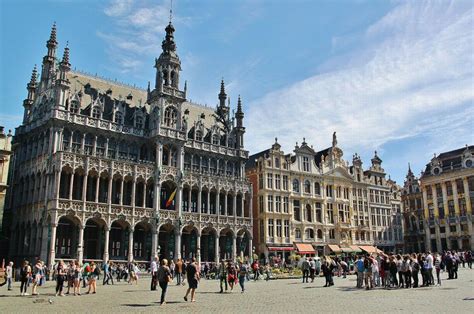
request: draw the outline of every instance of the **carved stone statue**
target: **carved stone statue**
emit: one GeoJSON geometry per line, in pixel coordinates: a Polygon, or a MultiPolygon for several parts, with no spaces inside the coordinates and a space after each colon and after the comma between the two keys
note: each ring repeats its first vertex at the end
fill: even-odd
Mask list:
{"type": "Polygon", "coordinates": [[[337,146],[337,141],[336,132],[334,132],[333,135],[332,145],[333,147],[337,146]]]}

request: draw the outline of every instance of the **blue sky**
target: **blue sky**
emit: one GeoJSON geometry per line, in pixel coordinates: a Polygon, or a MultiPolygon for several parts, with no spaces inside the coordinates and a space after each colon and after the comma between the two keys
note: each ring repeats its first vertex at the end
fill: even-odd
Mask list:
{"type": "MultiPolygon", "coordinates": [[[[216,105],[220,79],[224,76],[227,91],[234,107],[239,93],[243,100],[247,130],[246,144],[251,153],[268,148],[277,136],[286,152],[292,150],[296,141],[301,142],[303,137],[318,150],[330,146],[332,132],[337,131],[339,145],[343,148],[347,161],[357,151],[368,166],[374,150],[378,151],[387,172],[401,184],[409,161],[417,174],[434,154],[473,143],[474,91],[474,65],[473,2],[468,0],[450,1],[407,1],[347,0],[305,1],[275,0],[259,1],[175,0],[173,4],[175,33],[183,70],[180,81],[188,80],[188,96],[196,103],[216,105]]],[[[56,20],[61,54],[65,43],[69,41],[72,66],[78,69],[142,87],[154,78],[153,62],[160,52],[160,45],[169,16],[169,1],[121,0],[109,1],[71,0],[30,1],[20,0],[0,1],[1,66],[0,73],[0,124],[12,129],[20,123],[23,114],[22,101],[26,96],[26,86],[34,64],[40,65],[52,23],[56,20]]]]}

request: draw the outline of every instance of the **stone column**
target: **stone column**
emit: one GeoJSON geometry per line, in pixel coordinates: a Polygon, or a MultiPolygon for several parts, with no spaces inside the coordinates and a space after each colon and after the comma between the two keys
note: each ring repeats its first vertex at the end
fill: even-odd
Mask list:
{"type": "Polygon", "coordinates": [[[199,187],[198,191],[197,206],[197,211],[200,215],[202,211],[202,209],[201,211],[202,207],[202,189],[200,184],[199,187]]]}
{"type": "Polygon", "coordinates": [[[69,195],[68,199],[72,200],[73,189],[74,183],[74,170],[73,170],[70,178],[69,195]]]}
{"type": "Polygon", "coordinates": [[[109,154],[108,156],[109,139],[110,138],[106,138],[105,148],[104,157],[110,158],[109,154]]]}
{"type": "Polygon", "coordinates": [[[233,241],[232,244],[232,259],[235,263],[236,262],[237,254],[237,245],[236,241],[237,237],[236,235],[233,235],[232,240],[233,241]]]}
{"type": "Polygon", "coordinates": [[[176,231],[175,234],[175,254],[174,259],[176,260],[180,258],[181,258],[181,233],[180,231],[176,231]]]}
{"type": "Polygon", "coordinates": [[[216,232],[215,243],[215,262],[218,263],[219,263],[219,236],[216,232]]]}
{"type": "Polygon", "coordinates": [[[178,215],[178,219],[181,215],[182,211],[182,193],[183,191],[181,183],[178,183],[177,190],[177,192],[175,196],[176,200],[175,202],[176,206],[175,210],[176,208],[178,215]]]}
{"type": "Polygon", "coordinates": [[[151,256],[151,260],[153,260],[155,256],[157,256],[158,237],[158,233],[155,225],[152,225],[152,243],[151,256]]]}
{"type": "Polygon", "coordinates": [[[97,197],[99,197],[99,193],[100,179],[100,174],[98,174],[96,181],[96,185],[95,198],[95,202],[97,203],[99,198],[97,197]]]}
{"type": "MultiPolygon", "coordinates": [[[[468,214],[472,214],[471,202],[470,197],[468,181],[468,179],[469,178],[466,177],[462,178],[463,182],[464,192],[465,201],[466,205],[466,213],[468,214]]],[[[471,233],[470,233],[471,235],[473,234],[471,233]]]]}
{"type": "Polygon", "coordinates": [[[109,261],[109,244],[110,228],[106,225],[104,228],[105,239],[104,242],[104,248],[103,261],[105,264],[105,262],[109,261]]]}
{"type": "Polygon", "coordinates": [[[82,264],[83,260],[84,244],[84,233],[85,225],[80,225],[78,226],[79,230],[79,234],[77,250],[77,258],[80,264],[82,264]]]}
{"type": "Polygon", "coordinates": [[[450,215],[449,214],[448,201],[446,182],[442,182],[441,185],[442,189],[443,205],[444,209],[444,213],[445,217],[450,215]]]}
{"type": "Polygon", "coordinates": [[[123,205],[123,197],[124,181],[124,177],[122,176],[120,184],[120,197],[119,204],[122,205],[123,205]]]}
{"type": "Polygon", "coordinates": [[[460,214],[459,204],[458,195],[456,180],[452,180],[451,182],[453,193],[453,199],[454,203],[455,211],[456,216],[459,216],[460,214]]]}
{"type": "Polygon", "coordinates": [[[54,221],[54,223],[51,223],[51,231],[50,248],[48,261],[49,265],[49,267],[51,270],[55,262],[55,253],[56,237],[56,233],[57,225],[54,221]]]}
{"type": "Polygon", "coordinates": [[[424,213],[424,217],[427,221],[429,218],[429,213],[427,199],[427,192],[426,187],[424,187],[422,188],[423,200],[424,213]]]}
{"type": "Polygon", "coordinates": [[[206,206],[205,211],[206,209],[206,213],[210,214],[210,190],[208,187],[207,193],[207,197],[206,206]]]}
{"type": "Polygon", "coordinates": [[[249,255],[250,263],[253,263],[253,240],[251,237],[249,240],[249,255]]]}
{"type": "Polygon", "coordinates": [[[134,175],[132,183],[132,190],[131,205],[134,209],[135,207],[136,191],[136,187],[137,181],[136,183],[136,178],[134,175]]]}
{"type": "Polygon", "coordinates": [[[228,192],[226,191],[224,195],[224,215],[228,215],[228,207],[227,209],[228,201],[228,192]]]}
{"type": "Polygon", "coordinates": [[[134,257],[133,252],[133,237],[134,239],[133,235],[134,229],[135,228],[131,227],[129,229],[129,241],[128,256],[128,260],[129,262],[133,261],[134,257]]]}
{"type": "Polygon", "coordinates": [[[82,196],[82,201],[87,201],[87,191],[88,177],[87,173],[86,173],[83,178],[85,179],[83,179],[82,196]]]}
{"type": "Polygon", "coordinates": [[[220,191],[218,187],[217,189],[215,203],[216,201],[216,213],[219,217],[220,213],[220,207],[219,209],[220,203],[220,191]]]}
{"type": "Polygon", "coordinates": [[[196,247],[196,260],[198,264],[199,266],[201,262],[201,237],[200,233],[197,234],[196,247]]]}
{"type": "Polygon", "coordinates": [[[236,218],[237,208],[237,196],[235,192],[232,196],[232,202],[233,210],[233,214],[234,218],[236,218]]]}
{"type": "Polygon", "coordinates": [[[189,187],[188,194],[188,202],[187,211],[190,212],[192,211],[192,187],[189,187]]]}
{"type": "Polygon", "coordinates": [[[438,197],[437,192],[436,185],[431,185],[433,201],[434,215],[435,218],[439,218],[438,200],[437,199],[438,197]]]}

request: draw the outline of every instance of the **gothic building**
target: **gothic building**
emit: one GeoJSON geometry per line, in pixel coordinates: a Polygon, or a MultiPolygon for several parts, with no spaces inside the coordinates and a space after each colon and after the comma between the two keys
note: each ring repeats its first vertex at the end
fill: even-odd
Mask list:
{"type": "Polygon", "coordinates": [[[334,133],[331,147],[317,152],[303,140],[301,145],[296,144],[293,154],[285,154],[277,141],[268,149],[249,157],[246,167],[247,175],[253,186],[254,208],[254,232],[256,251],[262,258],[281,258],[288,259],[291,254],[308,255],[359,252],[377,252],[377,248],[387,251],[395,251],[403,245],[401,218],[400,188],[392,181],[385,178],[386,174],[381,166],[382,160],[375,154],[369,169],[364,171],[361,158],[357,154],[353,156],[352,166],[343,159],[343,151],[337,144],[336,134],[334,133]]]}
{"type": "Polygon", "coordinates": [[[9,255],[15,259],[40,257],[51,265],[57,259],[135,261],[148,261],[156,255],[164,258],[195,257],[203,261],[250,256],[252,244],[251,188],[245,177],[245,164],[249,154],[244,148],[244,115],[239,97],[235,114],[232,113],[222,81],[216,109],[187,102],[186,82],[182,90],[180,81],[181,63],[177,53],[172,22],[165,28],[166,36],[162,43],[162,53],[155,61],[156,75],[153,86],[145,90],[71,70],[69,49],[66,45],[61,62],[57,57],[56,26],[52,28],[39,79],[36,66],[27,85],[28,95],[24,102],[24,118],[14,137],[11,173],[6,208],[10,238],[9,255]]]}

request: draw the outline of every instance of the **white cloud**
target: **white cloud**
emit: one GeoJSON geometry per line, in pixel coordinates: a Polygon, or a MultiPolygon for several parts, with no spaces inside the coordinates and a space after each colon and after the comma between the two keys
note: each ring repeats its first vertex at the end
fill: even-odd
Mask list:
{"type": "Polygon", "coordinates": [[[132,6],[134,1],[132,0],[114,0],[110,2],[110,4],[104,9],[104,13],[109,16],[114,17],[122,16],[128,12],[132,6]]]}
{"type": "MultiPolygon", "coordinates": [[[[109,56],[119,67],[114,70],[123,73],[132,72],[139,73],[143,64],[140,60],[144,60],[143,56],[158,56],[161,51],[161,45],[164,35],[164,30],[169,21],[169,4],[166,0],[158,4],[154,1],[112,0],[104,10],[105,14],[114,18],[113,22],[115,25],[112,32],[98,31],[96,35],[107,43],[109,56]]],[[[178,23],[188,25],[190,24],[190,18],[173,15],[173,23],[178,23]]]]}
{"type": "MultiPolygon", "coordinates": [[[[290,150],[295,141],[300,141],[304,137],[318,149],[324,149],[330,145],[332,131],[337,131],[340,146],[349,151],[372,151],[391,141],[409,138],[422,134],[430,138],[445,137],[444,141],[439,142],[453,141],[447,131],[454,129],[472,132],[459,134],[457,141],[472,141],[474,89],[473,8],[469,1],[436,2],[413,1],[401,3],[365,31],[360,37],[355,52],[344,57],[346,65],[325,68],[325,72],[268,94],[250,104],[247,116],[249,149],[253,152],[268,148],[276,135],[286,150],[290,150]]],[[[444,147],[440,144],[432,149],[444,147]]],[[[331,59],[326,64],[333,64],[331,59]]]]}

